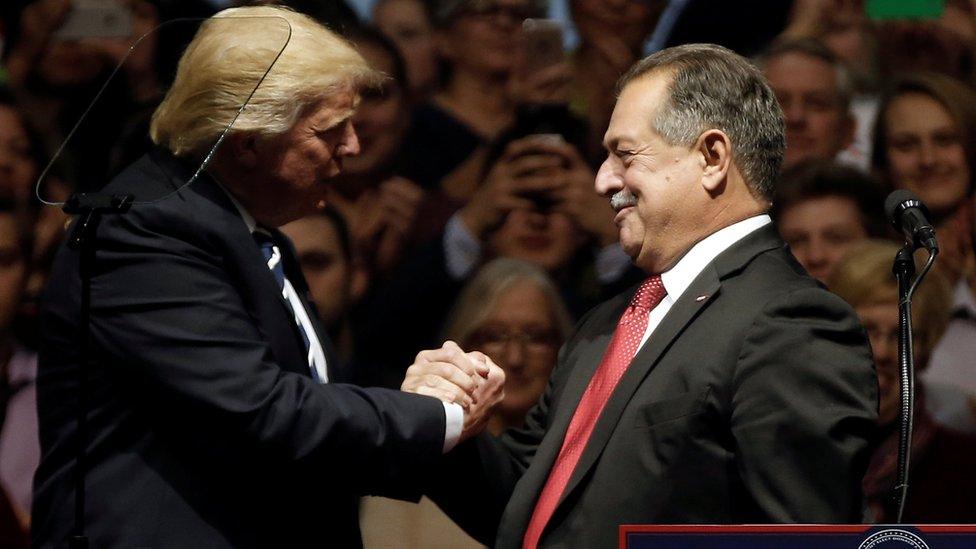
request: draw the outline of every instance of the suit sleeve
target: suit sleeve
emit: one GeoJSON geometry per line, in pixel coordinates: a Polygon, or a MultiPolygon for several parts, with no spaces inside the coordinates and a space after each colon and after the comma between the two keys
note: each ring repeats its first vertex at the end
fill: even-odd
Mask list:
{"type": "Polygon", "coordinates": [[[877,383],[866,339],[853,311],[842,300],[820,288],[807,288],[774,298],[756,319],[744,339],[734,375],[731,423],[740,475],[762,514],[772,522],[834,523],[858,523],[862,521],[861,480],[866,469],[877,416],[877,383]]]}
{"type": "Polygon", "coordinates": [[[212,444],[229,443],[270,465],[303,471],[308,479],[319,478],[327,472],[342,471],[341,481],[356,492],[418,498],[415,488],[404,484],[413,471],[441,456],[445,426],[444,409],[439,400],[393,391],[336,384],[320,385],[308,377],[285,370],[276,363],[265,338],[247,312],[236,277],[225,270],[222,259],[204,237],[196,240],[162,234],[136,224],[120,231],[110,225],[100,249],[93,286],[92,336],[96,346],[143,407],[153,409],[158,427],[173,428],[212,444]]]}

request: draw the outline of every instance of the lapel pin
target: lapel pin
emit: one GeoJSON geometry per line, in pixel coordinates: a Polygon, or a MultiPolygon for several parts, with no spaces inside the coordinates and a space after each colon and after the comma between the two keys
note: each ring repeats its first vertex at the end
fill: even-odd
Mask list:
{"type": "Polygon", "coordinates": [[[709,295],[705,294],[707,295],[700,295],[697,297],[696,298],[696,302],[702,302],[708,299],[709,295]]]}

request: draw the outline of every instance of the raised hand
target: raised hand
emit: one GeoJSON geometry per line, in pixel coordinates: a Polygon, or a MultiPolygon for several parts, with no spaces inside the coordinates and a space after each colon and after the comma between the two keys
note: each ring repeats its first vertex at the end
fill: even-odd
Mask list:
{"type": "Polygon", "coordinates": [[[529,136],[511,142],[490,170],[484,182],[468,203],[460,212],[460,216],[468,230],[481,239],[486,233],[502,223],[509,212],[516,209],[532,209],[533,203],[527,195],[546,193],[554,191],[562,183],[551,176],[552,172],[562,166],[563,160],[557,156],[540,152],[540,144],[546,141],[545,136],[529,136]]]}

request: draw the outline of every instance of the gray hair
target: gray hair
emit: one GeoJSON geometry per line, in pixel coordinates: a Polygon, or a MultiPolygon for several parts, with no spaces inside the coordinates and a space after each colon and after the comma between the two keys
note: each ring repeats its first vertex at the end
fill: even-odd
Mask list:
{"type": "Polygon", "coordinates": [[[691,146],[703,132],[709,129],[717,129],[727,134],[732,142],[732,157],[753,195],[764,200],[771,200],[785,150],[785,125],[781,109],[774,94],[760,71],[748,60],[726,48],[711,44],[688,44],[662,50],[645,58],[633,66],[618,82],[618,92],[631,82],[654,71],[671,72],[667,102],[658,109],[651,126],[670,145],[691,146]]]}
{"type": "Polygon", "coordinates": [[[572,329],[572,322],[564,301],[549,275],[536,265],[520,260],[509,258],[498,258],[484,265],[465,287],[458,297],[448,317],[444,331],[445,338],[454,340],[462,344],[477,330],[483,325],[503,294],[513,287],[524,282],[530,283],[540,290],[548,303],[554,326],[559,334],[561,343],[568,338],[572,329]]]}
{"type": "Polygon", "coordinates": [[[759,67],[765,67],[770,61],[781,56],[793,53],[807,56],[821,61],[831,66],[835,73],[835,83],[838,106],[845,112],[849,109],[850,103],[854,93],[853,80],[849,69],[843,61],[820,41],[813,38],[798,38],[777,41],[754,60],[759,67]]]}

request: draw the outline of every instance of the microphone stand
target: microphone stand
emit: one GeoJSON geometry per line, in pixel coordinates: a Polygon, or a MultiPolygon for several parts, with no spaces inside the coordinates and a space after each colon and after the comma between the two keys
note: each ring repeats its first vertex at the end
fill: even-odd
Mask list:
{"type": "Polygon", "coordinates": [[[81,281],[80,310],[80,356],[78,374],[78,393],[76,443],[76,457],[74,470],[75,490],[75,522],[69,542],[69,549],[87,549],[89,544],[84,532],[86,460],[88,433],[87,417],[88,413],[88,377],[93,359],[91,348],[91,282],[96,258],[96,234],[102,215],[126,213],[132,204],[133,196],[129,194],[107,195],[101,194],[79,193],[72,196],[62,208],[66,214],[79,216],[68,238],[68,247],[79,252],[79,270],[81,281]]]}
{"type": "Polygon", "coordinates": [[[915,272],[915,265],[913,254],[915,247],[909,241],[896,255],[892,271],[897,279],[899,300],[899,337],[898,341],[900,390],[901,400],[899,419],[899,439],[896,484],[894,488],[897,507],[896,523],[901,525],[909,487],[908,479],[910,467],[910,460],[914,423],[915,389],[915,378],[911,302],[916,288],[932,266],[938,252],[937,248],[930,251],[929,257],[919,276],[913,279],[915,272]]]}

